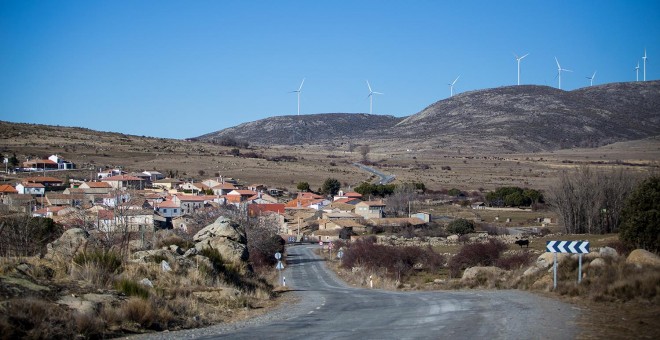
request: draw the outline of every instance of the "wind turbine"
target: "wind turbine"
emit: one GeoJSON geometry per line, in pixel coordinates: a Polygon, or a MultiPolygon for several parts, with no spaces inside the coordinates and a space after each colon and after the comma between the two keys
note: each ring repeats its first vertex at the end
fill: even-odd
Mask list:
{"type": "Polygon", "coordinates": [[[556,62],[558,67],[558,88],[561,89],[561,73],[562,71],[573,72],[570,70],[561,68],[560,64],[559,63],[557,58],[555,57],[556,62]]]}
{"type": "Polygon", "coordinates": [[[593,86],[593,79],[595,78],[596,72],[595,70],[593,74],[591,77],[585,77],[590,80],[590,86],[593,86]]]}
{"type": "Polygon", "coordinates": [[[646,60],[647,58],[646,53],[646,49],[644,49],[644,56],[642,57],[643,61],[643,80],[646,81],[646,60]]]}
{"type": "Polygon", "coordinates": [[[305,79],[304,77],[303,79],[298,90],[290,91],[290,93],[297,93],[297,114],[300,115],[300,98],[301,90],[303,86],[305,79]]]}
{"type": "Polygon", "coordinates": [[[518,80],[517,85],[520,85],[520,63],[522,59],[526,57],[529,53],[526,54],[521,57],[518,57],[514,52],[514,55],[517,61],[518,71],[518,80]]]}
{"type": "Polygon", "coordinates": [[[368,86],[369,92],[368,96],[370,100],[370,109],[369,114],[372,114],[373,100],[373,95],[376,94],[382,95],[384,93],[373,91],[368,81],[368,79],[366,82],[368,86]]]}
{"type": "Polygon", "coordinates": [[[636,80],[638,83],[639,79],[639,63],[638,61],[636,68],[635,66],[636,76],[636,80]]]}
{"type": "Polygon", "coordinates": [[[452,83],[448,84],[450,88],[450,97],[454,96],[453,95],[453,87],[456,82],[457,82],[458,78],[459,80],[460,74],[452,83]]]}

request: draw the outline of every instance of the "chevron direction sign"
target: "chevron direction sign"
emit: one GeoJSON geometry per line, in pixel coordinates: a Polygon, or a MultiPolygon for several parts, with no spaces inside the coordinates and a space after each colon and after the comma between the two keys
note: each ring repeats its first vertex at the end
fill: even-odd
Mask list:
{"type": "Polygon", "coordinates": [[[547,241],[546,248],[547,252],[558,253],[573,253],[578,254],[589,253],[589,241],[547,241]]]}

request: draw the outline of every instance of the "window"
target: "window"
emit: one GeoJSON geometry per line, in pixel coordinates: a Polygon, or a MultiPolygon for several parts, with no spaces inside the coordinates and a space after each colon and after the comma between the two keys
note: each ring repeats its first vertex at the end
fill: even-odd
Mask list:
{"type": "Polygon", "coordinates": [[[163,209],[162,211],[163,213],[167,213],[167,209],[163,209]]]}
{"type": "Polygon", "coordinates": [[[173,213],[177,213],[177,209],[173,209],[173,213]]]}

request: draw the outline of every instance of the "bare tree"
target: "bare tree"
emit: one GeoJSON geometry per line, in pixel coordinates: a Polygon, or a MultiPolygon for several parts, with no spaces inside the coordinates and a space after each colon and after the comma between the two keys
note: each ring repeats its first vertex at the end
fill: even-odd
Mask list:
{"type": "Polygon", "coordinates": [[[368,153],[369,155],[370,149],[369,145],[361,145],[358,150],[362,158],[363,163],[364,162],[368,162],[369,160],[368,153]]]}
{"type": "Polygon", "coordinates": [[[561,172],[556,184],[552,186],[548,193],[548,201],[550,206],[559,216],[564,225],[566,233],[607,233],[616,232],[620,221],[620,216],[624,201],[638,180],[636,176],[622,170],[603,172],[597,172],[586,166],[582,166],[575,171],[565,171],[561,172]]]}
{"type": "Polygon", "coordinates": [[[415,185],[411,183],[402,183],[404,184],[397,185],[392,195],[387,197],[387,210],[394,214],[398,216],[407,216],[410,203],[416,199],[418,195],[415,185]]]}

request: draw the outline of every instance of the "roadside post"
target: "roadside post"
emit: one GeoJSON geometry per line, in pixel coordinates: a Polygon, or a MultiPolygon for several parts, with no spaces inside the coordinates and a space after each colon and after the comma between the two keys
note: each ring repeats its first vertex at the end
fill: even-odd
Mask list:
{"type": "Polygon", "coordinates": [[[553,274],[553,289],[556,289],[557,285],[557,253],[568,253],[579,254],[578,281],[577,279],[578,284],[581,283],[582,273],[582,254],[589,253],[589,241],[547,241],[546,246],[546,251],[554,253],[553,274]]]}
{"type": "Polygon", "coordinates": [[[287,286],[286,285],[285,277],[283,280],[281,272],[284,268],[284,266],[282,262],[280,261],[282,256],[280,252],[276,252],[275,254],[275,258],[279,261],[277,263],[276,268],[278,272],[279,282],[281,282],[283,286],[287,286]]]}

